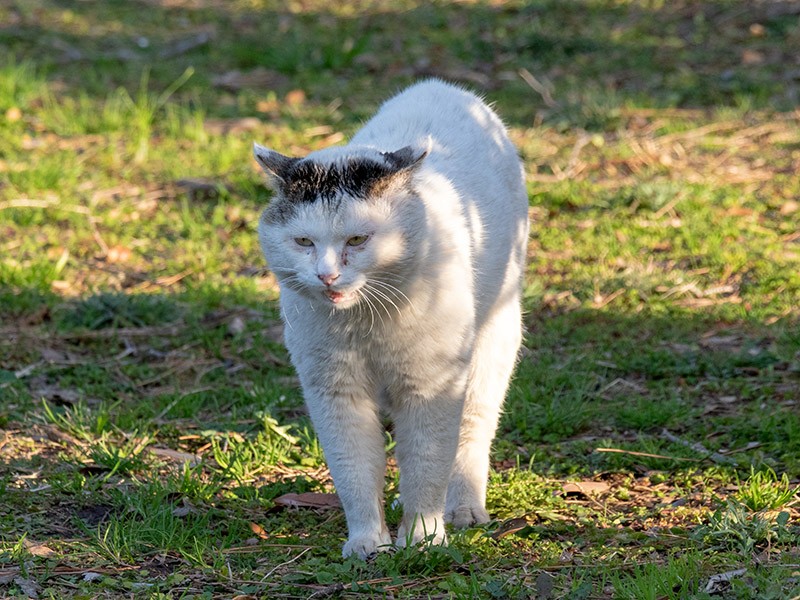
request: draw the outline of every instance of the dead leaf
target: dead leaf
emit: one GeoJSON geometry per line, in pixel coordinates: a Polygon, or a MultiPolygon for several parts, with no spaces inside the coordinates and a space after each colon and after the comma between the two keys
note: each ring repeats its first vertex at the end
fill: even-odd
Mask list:
{"type": "Polygon", "coordinates": [[[289,79],[276,71],[270,70],[263,67],[258,67],[249,71],[245,71],[233,70],[217,76],[212,79],[212,85],[231,91],[238,91],[242,89],[262,88],[263,89],[273,89],[283,87],[289,82],[289,79]]]}
{"type": "Polygon", "coordinates": [[[259,525],[253,522],[249,524],[251,530],[258,538],[263,539],[269,539],[269,537],[264,529],[259,525]]]}
{"type": "Polygon", "coordinates": [[[341,505],[337,495],[328,493],[307,492],[298,494],[294,493],[285,494],[275,499],[274,501],[276,505],[292,507],[311,508],[327,509],[334,508],[340,508],[341,505]]]}
{"type": "Polygon", "coordinates": [[[610,485],[604,482],[586,481],[574,482],[566,483],[562,486],[562,490],[565,495],[583,495],[588,496],[594,494],[600,494],[606,492],[610,489],[610,485]]]}
{"type": "Polygon", "coordinates": [[[221,191],[226,190],[230,191],[228,187],[224,183],[204,178],[189,178],[176,181],[176,185],[189,196],[191,200],[210,200],[218,198],[221,191]]]}
{"type": "Polygon", "coordinates": [[[173,450],[174,449],[155,447],[148,448],[149,452],[163,458],[170,459],[179,462],[188,462],[190,466],[195,466],[200,461],[200,457],[195,454],[173,450]]]}
{"type": "Polygon", "coordinates": [[[57,553],[56,551],[44,544],[39,544],[25,540],[25,546],[26,550],[31,554],[35,556],[42,557],[49,557],[57,553]]]}
{"type": "Polygon", "coordinates": [[[285,97],[285,101],[287,105],[292,106],[299,106],[305,103],[306,99],[306,95],[304,91],[300,89],[295,89],[288,92],[285,97]]]}
{"type": "Polygon", "coordinates": [[[187,516],[188,514],[196,512],[195,507],[185,498],[183,498],[182,506],[176,507],[172,512],[173,515],[180,518],[187,516]]]}
{"type": "Polygon", "coordinates": [[[259,129],[261,126],[261,121],[255,117],[242,117],[244,118],[224,119],[206,119],[203,124],[207,132],[213,135],[218,135],[237,134],[249,132],[259,129]]]}
{"type": "Polygon", "coordinates": [[[116,245],[108,249],[108,251],[105,258],[107,263],[116,264],[125,263],[129,261],[132,255],[131,249],[122,245],[116,245]]]}
{"type": "Polygon", "coordinates": [[[81,398],[81,393],[76,390],[64,389],[57,386],[44,386],[33,391],[34,396],[38,398],[43,398],[54,404],[62,406],[68,406],[75,405],[81,398]]]}
{"type": "Polygon", "coordinates": [[[279,111],[280,107],[280,103],[276,100],[261,100],[256,103],[256,110],[261,113],[270,113],[279,111]]]}
{"type": "Polygon", "coordinates": [[[5,113],[5,117],[8,122],[14,122],[20,120],[22,117],[22,113],[21,109],[15,106],[11,106],[13,107],[8,108],[5,113]]]}
{"type": "Polygon", "coordinates": [[[36,600],[39,598],[39,591],[41,590],[41,586],[35,581],[18,576],[14,578],[14,582],[28,598],[36,600]]]}
{"type": "Polygon", "coordinates": [[[551,574],[543,570],[537,577],[535,584],[536,594],[536,599],[547,600],[552,597],[554,587],[555,577],[551,574]]]}
{"type": "Polygon", "coordinates": [[[800,203],[794,200],[789,200],[784,202],[779,211],[781,215],[789,215],[794,213],[800,210],[800,203]]]}
{"type": "Polygon", "coordinates": [[[745,49],[741,55],[741,60],[742,64],[750,66],[759,65],[765,62],[766,58],[764,54],[756,50],[750,49],[745,49]]]}
{"type": "Polygon", "coordinates": [[[746,569],[739,569],[737,570],[731,571],[711,576],[708,581],[704,591],[708,593],[717,593],[722,591],[729,587],[731,579],[744,575],[747,571],[746,569]]]}
{"type": "Polygon", "coordinates": [[[496,540],[501,539],[509,535],[516,533],[529,526],[527,519],[523,518],[512,518],[502,523],[499,528],[492,533],[490,537],[496,540]]]}

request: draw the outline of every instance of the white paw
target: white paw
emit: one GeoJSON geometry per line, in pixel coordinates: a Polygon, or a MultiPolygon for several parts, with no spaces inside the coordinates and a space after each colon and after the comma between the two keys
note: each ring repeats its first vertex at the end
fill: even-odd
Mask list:
{"type": "Polygon", "coordinates": [[[355,556],[361,559],[366,559],[373,556],[378,552],[390,549],[391,545],[391,539],[388,532],[384,532],[371,535],[364,535],[350,536],[344,545],[342,551],[343,557],[355,556]]]}
{"type": "Polygon", "coordinates": [[[452,524],[455,528],[463,528],[490,521],[490,518],[483,505],[475,505],[471,506],[467,505],[462,505],[447,509],[445,516],[445,521],[452,524]]]}

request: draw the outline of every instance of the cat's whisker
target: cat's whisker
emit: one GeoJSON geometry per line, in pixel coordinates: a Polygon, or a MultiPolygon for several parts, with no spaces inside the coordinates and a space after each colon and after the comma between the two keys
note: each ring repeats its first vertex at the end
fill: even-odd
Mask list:
{"type": "Polygon", "coordinates": [[[390,315],[389,310],[379,296],[375,294],[376,290],[370,287],[368,283],[361,288],[365,292],[365,297],[369,296],[372,300],[371,304],[375,307],[376,313],[382,325],[384,324],[381,313],[377,308],[376,304],[381,307],[387,315],[387,319],[390,315]]]}
{"type": "MultiPolygon", "coordinates": [[[[369,282],[367,285],[371,290],[375,294],[383,298],[389,302],[396,310],[399,317],[402,313],[400,307],[394,302],[388,294],[375,287],[372,287],[369,282]]],[[[388,307],[387,309],[387,317],[388,315],[388,307]]]]}
{"type": "Polygon", "coordinates": [[[374,326],[376,313],[383,326],[383,321],[382,317],[379,312],[370,299],[367,288],[362,288],[358,290],[358,294],[362,297],[369,308],[370,312],[371,320],[370,328],[366,335],[368,335],[372,330],[374,326]]]}
{"type": "Polygon", "coordinates": [[[356,295],[364,302],[360,302],[358,306],[360,315],[363,310],[362,304],[366,306],[369,311],[371,321],[369,329],[362,337],[367,337],[371,332],[374,326],[375,319],[373,311],[369,301],[361,290],[356,290],[356,295]]]}
{"type": "Polygon", "coordinates": [[[390,293],[394,294],[397,299],[401,298],[410,305],[412,309],[416,312],[416,308],[410,298],[401,290],[395,286],[384,281],[375,279],[377,280],[371,280],[370,284],[380,285],[390,293]]]}

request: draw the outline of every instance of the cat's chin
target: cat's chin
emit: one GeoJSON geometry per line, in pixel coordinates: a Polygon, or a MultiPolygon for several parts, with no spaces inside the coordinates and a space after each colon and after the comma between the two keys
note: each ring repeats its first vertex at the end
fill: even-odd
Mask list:
{"type": "Polygon", "coordinates": [[[327,301],[337,309],[343,309],[348,308],[354,305],[358,302],[358,295],[353,292],[343,292],[331,290],[326,290],[323,294],[327,301]]]}

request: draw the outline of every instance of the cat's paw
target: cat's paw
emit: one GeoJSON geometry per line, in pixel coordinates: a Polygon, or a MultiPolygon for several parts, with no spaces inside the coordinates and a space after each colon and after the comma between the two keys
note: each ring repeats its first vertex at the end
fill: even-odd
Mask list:
{"type": "Polygon", "coordinates": [[[444,522],[441,516],[437,518],[430,517],[423,519],[418,515],[413,519],[404,519],[399,528],[396,544],[399,548],[410,546],[414,546],[424,541],[425,545],[447,545],[447,539],[444,527],[444,522]]]}
{"type": "Polygon", "coordinates": [[[354,556],[364,560],[374,556],[379,552],[391,549],[391,538],[387,532],[381,532],[380,534],[351,536],[344,545],[342,552],[344,558],[354,556]]]}
{"type": "Polygon", "coordinates": [[[452,508],[448,508],[445,514],[445,521],[452,524],[455,528],[465,528],[474,525],[489,522],[490,518],[483,505],[475,504],[477,505],[460,505],[452,508]]]}

